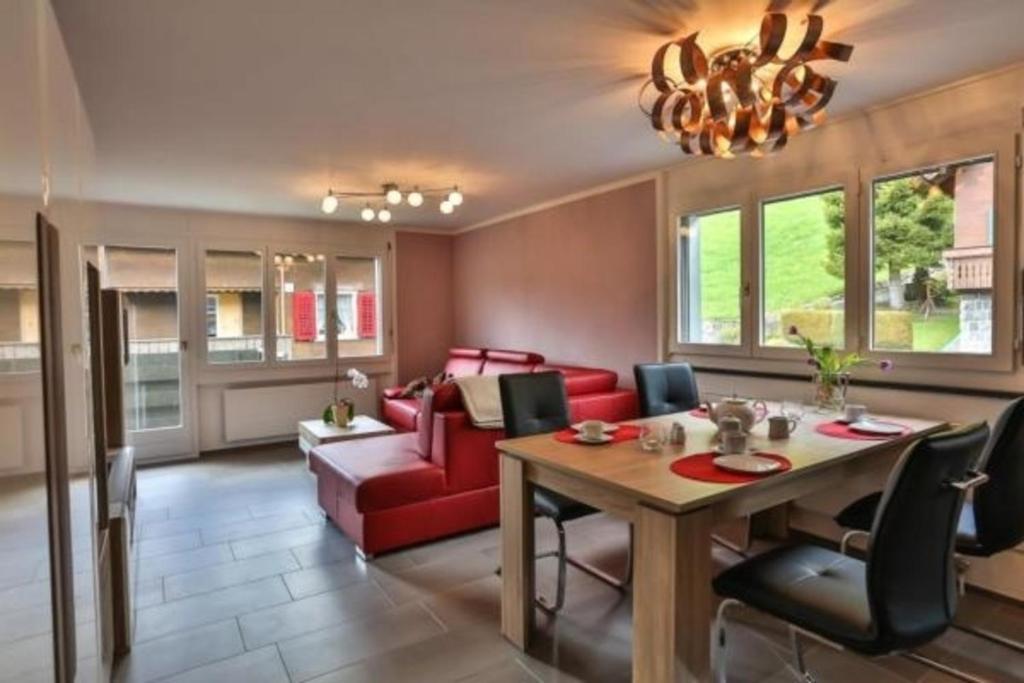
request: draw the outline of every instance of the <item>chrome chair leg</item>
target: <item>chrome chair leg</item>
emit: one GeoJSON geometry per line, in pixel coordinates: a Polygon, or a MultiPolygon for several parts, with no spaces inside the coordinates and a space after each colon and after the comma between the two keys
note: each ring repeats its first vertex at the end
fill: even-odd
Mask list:
{"type": "Polygon", "coordinates": [[[1006,637],[988,630],[965,624],[957,623],[953,623],[952,627],[963,632],[999,645],[1020,653],[1024,653],[1024,643],[1006,637]]]}
{"type": "Polygon", "coordinates": [[[546,553],[537,557],[557,556],[558,563],[555,600],[553,604],[546,598],[540,595],[536,599],[536,604],[547,613],[554,614],[561,610],[564,605],[565,597],[567,565],[568,558],[566,550],[566,536],[563,524],[553,519],[558,535],[558,551],[546,553]]]}
{"type": "Polygon", "coordinates": [[[726,625],[726,612],[729,607],[741,605],[740,601],[728,597],[720,602],[716,615],[713,633],[713,657],[712,666],[715,683],[727,683],[727,648],[726,625]]]}
{"type": "Polygon", "coordinates": [[[790,642],[794,659],[794,667],[805,683],[815,683],[815,678],[807,671],[805,660],[802,640],[801,642],[799,631],[791,625],[789,629],[790,642]]]}
{"type": "Polygon", "coordinates": [[[990,683],[988,679],[980,678],[916,652],[905,652],[901,653],[903,657],[968,683],[990,683]]]}

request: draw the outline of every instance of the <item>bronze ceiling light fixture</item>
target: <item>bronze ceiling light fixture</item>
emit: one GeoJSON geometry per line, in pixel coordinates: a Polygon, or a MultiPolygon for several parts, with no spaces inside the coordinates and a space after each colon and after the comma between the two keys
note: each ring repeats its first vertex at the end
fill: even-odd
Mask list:
{"type": "Polygon", "coordinates": [[[792,135],[820,124],[825,119],[825,108],[835,92],[837,81],[814,71],[809,62],[826,60],[849,61],[854,46],[822,40],[825,20],[818,14],[808,14],[804,36],[792,55],[783,58],[779,53],[787,33],[787,15],[769,11],[763,18],[759,35],[743,46],[731,47],[707,55],[697,43],[698,32],[663,45],[654,54],[650,77],[640,90],[640,107],[658,133],[677,144],[688,155],[730,158],[741,155],[762,156],[781,149],[792,135]],[[674,61],[679,73],[669,76],[666,72],[672,69],[674,61]],[[656,98],[648,107],[644,102],[652,97],[656,98]]]}

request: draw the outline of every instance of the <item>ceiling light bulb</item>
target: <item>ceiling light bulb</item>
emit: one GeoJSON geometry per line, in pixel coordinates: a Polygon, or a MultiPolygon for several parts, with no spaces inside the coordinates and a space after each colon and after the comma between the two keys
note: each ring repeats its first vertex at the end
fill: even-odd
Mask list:
{"type": "Polygon", "coordinates": [[[453,213],[454,209],[454,205],[451,201],[446,199],[440,203],[440,209],[441,213],[445,214],[449,214],[453,213]]]}
{"type": "Polygon", "coordinates": [[[367,204],[362,210],[360,214],[363,221],[368,222],[372,221],[375,216],[375,211],[367,204]]]}
{"type": "Polygon", "coordinates": [[[391,212],[387,208],[383,208],[377,213],[377,217],[380,222],[385,223],[389,222],[391,219],[391,212]]]}
{"type": "Polygon", "coordinates": [[[401,203],[402,199],[402,194],[396,187],[392,187],[386,191],[386,199],[389,204],[393,205],[397,205],[401,203]]]}
{"type": "Polygon", "coordinates": [[[337,210],[339,203],[338,198],[329,192],[323,199],[321,205],[322,211],[326,214],[332,214],[337,210]]]}
{"type": "Polygon", "coordinates": [[[414,207],[418,207],[422,205],[424,200],[423,194],[417,190],[419,189],[415,189],[408,195],[407,199],[410,206],[414,207]]]}
{"type": "Polygon", "coordinates": [[[453,191],[449,193],[448,197],[448,201],[454,206],[459,206],[463,203],[464,199],[462,193],[456,187],[453,191]]]}

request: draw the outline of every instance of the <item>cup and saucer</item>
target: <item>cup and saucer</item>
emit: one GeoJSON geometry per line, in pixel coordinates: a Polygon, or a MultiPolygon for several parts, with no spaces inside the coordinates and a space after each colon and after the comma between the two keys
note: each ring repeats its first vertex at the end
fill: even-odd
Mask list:
{"type": "Polygon", "coordinates": [[[586,444],[602,444],[611,442],[613,438],[612,434],[618,429],[618,425],[604,422],[600,420],[585,420],[570,426],[576,433],[574,437],[575,441],[586,444]]]}
{"type": "Polygon", "coordinates": [[[903,434],[904,428],[900,425],[873,419],[868,415],[866,406],[858,404],[847,404],[844,409],[844,413],[841,419],[835,421],[846,425],[852,431],[870,435],[883,436],[894,436],[903,434]]]}

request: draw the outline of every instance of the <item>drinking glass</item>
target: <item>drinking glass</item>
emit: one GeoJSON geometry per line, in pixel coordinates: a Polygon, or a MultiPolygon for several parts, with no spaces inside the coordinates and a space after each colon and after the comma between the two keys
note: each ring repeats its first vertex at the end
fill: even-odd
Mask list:
{"type": "Polygon", "coordinates": [[[798,422],[804,417],[806,410],[806,406],[802,401],[792,400],[783,400],[781,407],[781,414],[798,422]]]}
{"type": "Polygon", "coordinates": [[[655,423],[642,425],[639,434],[638,439],[641,449],[646,452],[660,452],[665,442],[664,430],[660,424],[655,423]]]}

